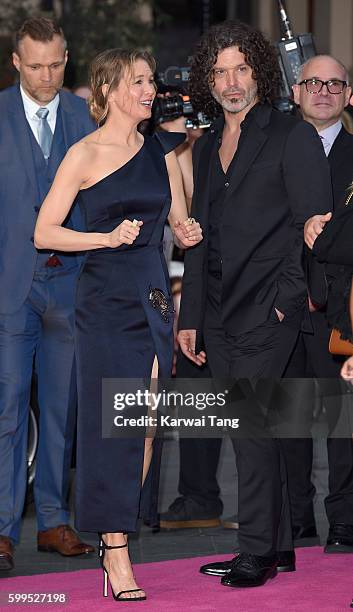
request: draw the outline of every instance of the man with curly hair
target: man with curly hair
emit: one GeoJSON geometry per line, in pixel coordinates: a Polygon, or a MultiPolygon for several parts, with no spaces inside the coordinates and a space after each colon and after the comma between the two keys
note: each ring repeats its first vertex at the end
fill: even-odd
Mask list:
{"type": "MultiPolygon", "coordinates": [[[[252,395],[260,379],[282,377],[301,328],[310,331],[307,304],[307,289],[302,268],[303,228],[305,221],[315,214],[326,213],[331,207],[331,187],[329,170],[320,140],[315,130],[305,122],[274,110],[271,103],[279,94],[280,72],[275,51],[260,32],[241,22],[225,22],[211,28],[200,41],[193,58],[190,85],[192,102],[196,109],[217,117],[209,132],[196,142],[193,154],[195,187],[191,214],[199,220],[204,230],[204,240],[186,255],[178,336],[182,352],[192,361],[200,366],[207,361],[213,377],[237,379],[240,390],[249,401],[251,415],[261,427],[261,414],[252,395]]],[[[202,573],[221,576],[223,585],[233,587],[259,586],[276,575],[278,564],[282,571],[293,571],[295,566],[283,463],[278,441],[261,434],[252,438],[232,438],[238,470],[239,555],[231,561],[209,564],[201,568],[202,573]]]]}

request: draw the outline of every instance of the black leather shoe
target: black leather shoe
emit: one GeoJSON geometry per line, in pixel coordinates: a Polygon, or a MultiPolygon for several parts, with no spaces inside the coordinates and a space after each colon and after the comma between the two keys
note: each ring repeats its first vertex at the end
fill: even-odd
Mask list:
{"type": "MultiPolygon", "coordinates": [[[[233,565],[238,557],[234,557],[233,559],[222,562],[215,562],[211,563],[201,566],[199,572],[208,575],[222,577],[228,574],[231,570],[233,565]]],[[[292,551],[282,551],[277,553],[277,572],[292,572],[296,570],[295,561],[295,553],[292,549],[292,551]]]]}
{"type": "Polygon", "coordinates": [[[216,527],[220,525],[220,521],[219,517],[222,513],[222,504],[220,503],[218,507],[203,505],[192,498],[188,497],[178,497],[170,506],[168,510],[160,515],[160,528],[169,529],[196,528],[216,527]]]}
{"type": "Polygon", "coordinates": [[[283,573],[292,572],[296,571],[296,559],[294,549],[289,551],[277,551],[277,571],[283,573]]]}
{"type": "Polygon", "coordinates": [[[326,553],[353,553],[353,525],[350,525],[342,523],[337,523],[330,526],[327,542],[324,551],[326,553]]]}
{"type": "Polygon", "coordinates": [[[240,553],[233,563],[231,571],[221,579],[221,584],[225,586],[236,588],[245,588],[261,586],[265,584],[268,579],[274,578],[277,574],[277,556],[266,557],[244,553],[240,553]]]}
{"type": "Polygon", "coordinates": [[[200,567],[199,572],[208,575],[222,577],[228,574],[231,570],[236,557],[227,561],[219,562],[214,562],[206,564],[200,567]]]}
{"type": "Polygon", "coordinates": [[[306,538],[317,538],[318,536],[317,532],[316,527],[315,525],[310,525],[306,527],[302,526],[294,526],[293,524],[292,529],[292,534],[293,540],[301,539],[306,538]]]}

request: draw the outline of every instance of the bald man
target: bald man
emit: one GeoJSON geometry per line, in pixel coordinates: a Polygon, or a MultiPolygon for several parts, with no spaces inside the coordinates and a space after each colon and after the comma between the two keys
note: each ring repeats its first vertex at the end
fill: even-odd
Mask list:
{"type": "MultiPolygon", "coordinates": [[[[331,56],[319,55],[308,60],[301,68],[297,83],[293,87],[294,100],[300,108],[303,118],[315,127],[320,137],[330,165],[335,209],[344,206],[347,195],[347,189],[353,179],[353,136],[346,131],[342,124],[342,115],[352,95],[345,66],[331,56]]],[[[339,266],[326,266],[324,272],[315,262],[312,271],[312,289],[310,307],[314,334],[301,334],[285,376],[292,378],[312,377],[338,380],[343,360],[328,353],[329,330],[325,313],[327,287],[325,277],[329,284],[340,273],[339,266]]],[[[326,512],[330,527],[325,552],[353,552],[353,440],[348,438],[328,438],[327,442],[329,469],[329,493],[325,500],[326,512]]],[[[294,538],[316,536],[316,531],[313,507],[314,488],[311,482],[312,459],[313,447],[311,438],[282,440],[288,468],[289,490],[294,538]]],[[[332,397],[325,404],[329,430],[333,432],[340,414],[340,401],[333,402],[332,397]]],[[[309,430],[312,410],[309,391],[308,402],[298,410],[302,419],[306,418],[309,430]]],[[[335,381],[321,382],[321,392],[329,397],[335,387],[339,394],[339,383],[335,381]]],[[[325,216],[316,216],[317,234],[331,218],[330,213],[325,216]]]]}

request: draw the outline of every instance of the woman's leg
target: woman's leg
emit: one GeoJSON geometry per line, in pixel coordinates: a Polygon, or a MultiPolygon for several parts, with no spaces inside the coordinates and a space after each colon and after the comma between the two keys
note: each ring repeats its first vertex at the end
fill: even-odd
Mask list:
{"type": "MultiPolygon", "coordinates": [[[[115,594],[123,590],[138,589],[134,576],[127,547],[119,549],[109,550],[105,550],[104,565],[108,572],[110,581],[115,594]]],[[[155,431],[155,427],[147,428],[144,449],[144,458],[142,474],[142,485],[146,478],[151,462],[153,450],[153,442],[155,431]]],[[[102,535],[104,543],[109,546],[120,546],[126,544],[128,540],[127,534],[121,533],[106,533],[102,535]]],[[[152,367],[150,392],[157,392],[158,366],[158,360],[156,355],[152,367]]],[[[139,598],[145,595],[144,591],[141,589],[135,592],[122,594],[121,598],[139,598]]],[[[149,415],[153,414],[153,403],[151,398],[148,410],[149,415]]]]}
{"type": "MultiPolygon", "coordinates": [[[[144,449],[144,458],[142,480],[142,484],[144,484],[151,462],[153,451],[153,444],[155,432],[156,427],[148,427],[146,431],[146,435],[144,449]]],[[[154,358],[151,375],[151,380],[150,393],[156,393],[158,389],[158,359],[156,355],[154,358]]],[[[149,417],[154,415],[154,410],[153,401],[151,397],[149,404],[148,413],[149,417]]]]}
{"type": "MultiPolygon", "coordinates": [[[[104,567],[108,574],[112,589],[115,594],[125,591],[140,589],[130,593],[128,592],[121,595],[120,599],[140,598],[145,596],[145,592],[141,589],[137,585],[134,577],[127,546],[112,550],[105,550],[103,559],[104,567]]],[[[102,535],[103,542],[108,546],[124,546],[127,542],[127,536],[123,533],[106,533],[102,535]]]]}

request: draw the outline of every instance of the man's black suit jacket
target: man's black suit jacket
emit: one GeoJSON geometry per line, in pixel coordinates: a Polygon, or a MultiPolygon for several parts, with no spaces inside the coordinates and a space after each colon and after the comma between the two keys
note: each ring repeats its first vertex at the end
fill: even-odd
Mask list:
{"type": "MultiPolygon", "coordinates": [[[[329,164],[331,169],[331,175],[333,195],[333,204],[334,212],[344,207],[349,192],[349,188],[353,180],[353,135],[347,132],[343,126],[335,140],[328,157],[329,164]]],[[[329,279],[333,276],[338,277],[342,271],[341,267],[333,266],[329,264],[326,267],[326,273],[329,279]]],[[[352,205],[352,200],[349,205],[352,205]]]]}
{"type": "Polygon", "coordinates": [[[331,171],[331,175],[333,195],[333,206],[334,210],[343,206],[344,206],[347,196],[349,192],[348,189],[353,180],[353,135],[347,132],[343,126],[340,131],[335,140],[328,156],[328,159],[331,171]]]}
{"type": "Polygon", "coordinates": [[[332,220],[327,224],[323,233],[319,236],[314,245],[314,262],[316,257],[321,263],[316,263],[316,273],[321,272],[321,278],[327,279],[329,287],[326,313],[330,326],[335,326],[343,332],[346,337],[351,337],[351,323],[349,315],[349,299],[353,265],[352,233],[353,227],[353,203],[352,198],[347,208],[345,204],[349,193],[349,188],[353,180],[353,136],[342,127],[332,147],[328,157],[331,169],[332,186],[334,197],[334,214],[332,220]]]}
{"type": "MultiPolygon", "coordinates": [[[[333,211],[341,210],[344,206],[349,192],[349,187],[353,180],[353,135],[348,133],[342,125],[341,130],[335,140],[328,156],[328,160],[331,172],[331,178],[333,197],[333,211]]],[[[344,271],[342,267],[331,263],[326,265],[318,262],[315,256],[313,258],[310,252],[307,259],[307,270],[310,293],[313,302],[319,305],[326,304],[328,297],[328,284],[331,284],[333,280],[340,276],[344,271]]]]}
{"type": "MultiPolygon", "coordinates": [[[[230,334],[235,335],[254,328],[268,319],[275,307],[284,313],[286,323],[299,328],[306,305],[307,292],[302,263],[303,241],[303,225],[308,218],[315,214],[322,214],[333,208],[329,168],[321,142],[315,129],[306,122],[279,112],[265,103],[254,108],[242,144],[238,149],[223,207],[220,225],[220,235],[222,266],[222,294],[221,299],[223,328],[230,334]]],[[[209,132],[196,142],[193,153],[194,173],[194,194],[191,214],[200,222],[204,232],[204,240],[186,253],[179,325],[179,329],[196,329],[201,333],[206,300],[209,196],[210,190],[210,161],[223,129],[224,121],[223,116],[214,123],[209,132]]]]}

